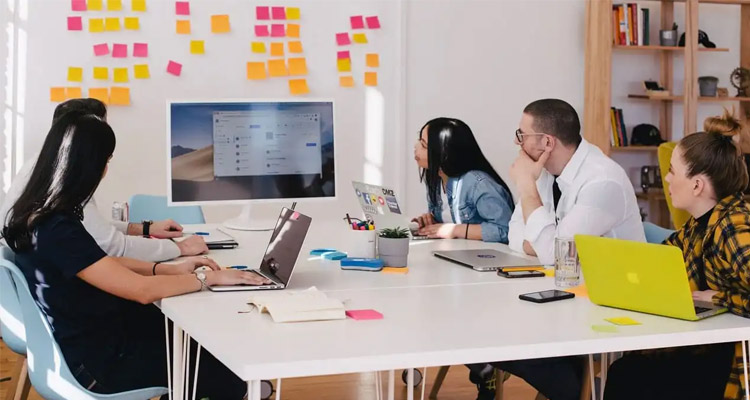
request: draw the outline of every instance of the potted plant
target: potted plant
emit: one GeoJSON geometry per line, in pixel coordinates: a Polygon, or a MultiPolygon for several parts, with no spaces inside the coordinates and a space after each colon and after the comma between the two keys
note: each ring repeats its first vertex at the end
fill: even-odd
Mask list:
{"type": "Polygon", "coordinates": [[[409,239],[408,229],[404,228],[397,227],[379,230],[378,241],[378,252],[379,258],[383,261],[385,266],[394,267],[407,267],[410,238],[409,239]]]}

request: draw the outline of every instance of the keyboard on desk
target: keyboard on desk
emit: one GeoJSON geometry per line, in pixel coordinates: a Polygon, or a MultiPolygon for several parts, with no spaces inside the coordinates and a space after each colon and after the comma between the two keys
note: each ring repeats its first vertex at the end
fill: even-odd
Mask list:
{"type": "Polygon", "coordinates": [[[694,308],[695,310],[696,315],[700,315],[702,313],[712,310],[711,308],[707,308],[695,306],[694,308]]]}

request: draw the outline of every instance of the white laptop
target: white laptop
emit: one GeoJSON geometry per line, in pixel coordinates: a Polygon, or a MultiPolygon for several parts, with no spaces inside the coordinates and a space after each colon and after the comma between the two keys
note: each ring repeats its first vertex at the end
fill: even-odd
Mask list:
{"type": "Polygon", "coordinates": [[[411,223],[408,217],[402,214],[395,192],[391,189],[381,186],[354,181],[352,182],[354,190],[366,219],[375,222],[375,229],[394,228],[399,227],[409,229],[413,239],[418,240],[427,239],[427,236],[422,236],[417,234],[416,229],[412,229],[416,224],[411,223]]]}
{"type": "Polygon", "coordinates": [[[248,273],[256,273],[270,280],[271,284],[258,286],[248,285],[214,286],[208,288],[212,291],[219,292],[228,291],[275,290],[286,288],[290,281],[299,255],[311,223],[311,218],[296,211],[283,207],[258,270],[248,270],[248,273]]]}
{"type": "Polygon", "coordinates": [[[437,251],[432,254],[437,257],[481,272],[494,271],[503,268],[542,267],[538,259],[534,258],[524,258],[507,253],[488,249],[486,250],[480,249],[478,250],[461,250],[437,251]]]}

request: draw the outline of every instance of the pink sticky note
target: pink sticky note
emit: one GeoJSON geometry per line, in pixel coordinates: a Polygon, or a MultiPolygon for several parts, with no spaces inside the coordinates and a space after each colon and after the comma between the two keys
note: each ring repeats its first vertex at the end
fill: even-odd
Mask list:
{"type": "Polygon", "coordinates": [[[71,7],[73,11],[87,11],[87,5],[86,0],[71,0],[71,7]]]}
{"type": "Polygon", "coordinates": [[[337,54],[337,59],[350,59],[350,52],[348,51],[338,51],[337,54]]]}
{"type": "Polygon", "coordinates": [[[366,18],[367,25],[369,29],[378,29],[382,26],[380,26],[379,18],[376,16],[371,16],[366,18]]]}
{"type": "Polygon", "coordinates": [[[271,36],[274,37],[285,37],[286,35],[285,26],[282,24],[273,24],[271,28],[271,36]]]}
{"type": "Polygon", "coordinates": [[[345,312],[346,316],[355,320],[376,320],[383,319],[383,315],[379,312],[375,310],[371,309],[364,309],[362,310],[348,310],[345,312]]]}
{"type": "Polygon", "coordinates": [[[354,16],[350,17],[351,28],[354,29],[364,29],[365,25],[364,24],[363,16],[359,15],[361,16],[354,16]]]}
{"type": "Polygon", "coordinates": [[[336,35],[336,40],[338,45],[340,46],[352,44],[351,43],[348,33],[339,33],[337,34],[336,35]]]}
{"type": "Polygon", "coordinates": [[[133,56],[136,57],[148,57],[148,44],[146,43],[134,43],[133,46],[133,56]]]}
{"type": "Polygon", "coordinates": [[[67,18],[67,22],[68,30],[73,31],[81,31],[82,29],[82,19],[79,15],[74,17],[69,17],[67,18]]]}
{"type": "Polygon", "coordinates": [[[167,71],[168,73],[176,76],[181,76],[182,64],[175,62],[170,60],[167,67],[167,71]]]}
{"type": "Polygon", "coordinates": [[[117,58],[126,58],[128,53],[126,44],[113,44],[112,57],[117,58]]]}
{"type": "Polygon", "coordinates": [[[255,28],[255,35],[258,37],[268,37],[269,35],[269,30],[267,25],[256,25],[255,28]]]}
{"type": "Polygon", "coordinates": [[[285,20],[286,18],[286,14],[285,7],[272,7],[272,18],[275,20],[285,20]]]}
{"type": "Polygon", "coordinates": [[[95,56],[104,56],[109,54],[110,52],[108,44],[104,43],[100,44],[98,44],[93,46],[93,48],[95,56]]]}
{"type": "Polygon", "coordinates": [[[256,18],[259,20],[269,20],[270,18],[269,7],[265,6],[260,6],[256,7],[256,18]]]}
{"type": "Polygon", "coordinates": [[[190,6],[189,2],[185,1],[177,1],[175,4],[176,15],[190,15],[190,6]]]}

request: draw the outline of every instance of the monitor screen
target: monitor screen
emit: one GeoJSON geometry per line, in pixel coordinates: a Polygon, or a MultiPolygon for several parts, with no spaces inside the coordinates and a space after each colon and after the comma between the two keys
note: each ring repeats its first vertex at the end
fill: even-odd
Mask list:
{"type": "Polygon", "coordinates": [[[334,128],[333,101],[285,102],[254,101],[244,102],[218,102],[173,102],[168,105],[168,146],[169,150],[168,185],[169,201],[178,203],[288,199],[322,198],[335,197],[334,128]]]}

